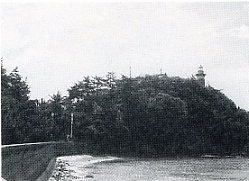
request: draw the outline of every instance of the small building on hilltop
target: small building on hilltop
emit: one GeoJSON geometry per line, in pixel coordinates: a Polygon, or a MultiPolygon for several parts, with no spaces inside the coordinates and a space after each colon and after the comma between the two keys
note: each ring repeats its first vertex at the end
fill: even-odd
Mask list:
{"type": "Polygon", "coordinates": [[[200,85],[205,86],[205,77],[206,75],[203,70],[203,66],[201,65],[200,64],[199,69],[196,75],[197,81],[200,85]]]}

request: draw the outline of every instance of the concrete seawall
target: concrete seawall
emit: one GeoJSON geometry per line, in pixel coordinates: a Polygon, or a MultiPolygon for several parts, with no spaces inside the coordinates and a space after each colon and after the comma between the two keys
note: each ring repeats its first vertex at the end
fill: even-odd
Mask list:
{"type": "Polygon", "coordinates": [[[26,144],[2,146],[2,178],[8,181],[46,181],[51,175],[55,165],[56,157],[64,155],[68,155],[79,154],[84,153],[81,147],[73,142],[45,142],[47,143],[42,143],[26,144]]]}

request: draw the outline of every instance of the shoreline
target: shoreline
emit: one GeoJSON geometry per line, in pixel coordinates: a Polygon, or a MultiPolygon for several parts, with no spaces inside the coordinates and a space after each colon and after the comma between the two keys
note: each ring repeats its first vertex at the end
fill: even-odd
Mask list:
{"type": "Polygon", "coordinates": [[[82,154],[84,155],[79,155],[63,156],[57,157],[55,163],[54,168],[51,175],[47,180],[50,181],[68,180],[75,179],[80,179],[80,180],[84,179],[95,178],[94,177],[90,168],[93,164],[105,162],[117,160],[122,160],[122,158],[110,156],[94,156],[88,155],[82,154]],[[80,165],[86,170],[79,170],[77,166],[78,166],[78,162],[80,162],[80,165]]]}
{"type": "MultiPolygon", "coordinates": [[[[167,157],[143,157],[135,156],[119,155],[115,156],[106,154],[94,154],[88,153],[90,154],[79,154],[71,155],[59,156],[52,159],[49,164],[47,169],[44,172],[36,181],[54,181],[67,180],[71,181],[71,179],[88,179],[93,178],[95,177],[91,174],[86,174],[82,177],[78,178],[75,174],[76,173],[74,169],[67,168],[71,166],[70,163],[75,160],[81,158],[84,163],[81,162],[82,165],[87,168],[88,165],[104,162],[127,159],[128,158],[147,160],[148,159],[191,159],[195,158],[200,159],[226,159],[237,158],[239,157],[237,156],[232,156],[228,157],[228,156],[206,155],[197,156],[193,157],[189,156],[189,157],[185,156],[167,157]],[[62,176],[63,179],[55,180],[53,174],[58,175],[58,169],[61,165],[64,169],[61,170],[62,176]]],[[[249,158],[245,156],[244,156],[240,156],[239,158],[249,158]]]]}
{"type": "Polygon", "coordinates": [[[56,157],[55,157],[51,160],[50,161],[45,171],[40,175],[38,179],[35,180],[37,181],[48,181],[52,174],[55,169],[56,163],[56,157]]]}
{"type": "MultiPolygon", "coordinates": [[[[136,168],[136,163],[140,163],[143,167],[144,164],[146,169],[151,160],[153,164],[154,163],[163,163],[165,166],[165,163],[171,163],[172,161],[171,159],[165,161],[154,159],[150,160],[138,158],[137,159],[133,157],[133,160],[126,160],[126,158],[120,158],[109,156],[97,156],[97,157],[89,155],[76,155],[72,156],[66,156],[58,157],[57,164],[60,159],[60,163],[65,166],[64,173],[65,177],[61,177],[61,179],[50,179],[47,181],[62,181],[60,180],[69,181],[78,181],[91,180],[98,179],[103,176],[98,174],[103,174],[102,171],[96,172],[100,166],[103,170],[103,167],[110,169],[109,167],[113,168],[117,168],[116,166],[103,166],[102,164],[99,165],[98,163],[107,162],[107,163],[112,162],[113,159],[115,164],[117,159],[121,159],[120,163],[122,164],[124,159],[125,164],[129,163],[133,163],[134,168],[136,168]],[[77,161],[74,164],[73,161],[77,161]],[[66,164],[69,163],[69,165],[66,164]],[[98,165],[93,165],[96,164],[98,165]]],[[[241,163],[240,159],[235,157],[231,158],[207,159],[203,159],[200,157],[196,159],[193,159],[196,164],[200,166],[200,163],[206,163],[207,160],[209,163],[217,165],[215,166],[220,166],[224,163],[230,163],[230,159],[236,159],[236,163],[241,163]],[[221,159],[222,161],[218,160],[221,159]]],[[[181,163],[181,168],[185,168],[185,164],[189,162],[190,166],[193,161],[186,158],[184,159],[173,159],[173,162],[176,163],[181,163]]],[[[127,173],[130,173],[128,168],[120,178],[124,178],[127,173]]],[[[105,175],[104,180],[113,180],[114,177],[111,177],[113,179],[106,179],[110,176],[105,175]]],[[[172,170],[172,173],[178,172],[177,168],[172,170]]],[[[230,178],[229,175],[224,174],[225,178],[230,178]]],[[[185,175],[185,171],[183,169],[182,175],[185,175]]],[[[143,176],[147,174],[144,171],[143,176]]],[[[116,170],[116,174],[120,172],[116,170]]],[[[191,169],[189,174],[192,174],[191,169]]],[[[200,170],[201,174],[203,170],[200,170]]],[[[114,172],[108,172],[109,174],[114,172]]],[[[208,171],[204,173],[209,173],[208,171]]],[[[161,176],[157,178],[162,178],[161,176]]],[[[220,175],[216,176],[217,178],[220,175]]],[[[175,164],[172,166],[176,166],[175,164]]],[[[172,180],[174,180],[173,178],[172,176],[172,180]]],[[[244,175],[241,176],[245,177],[244,175]]],[[[135,176],[137,175],[132,175],[135,176]]],[[[149,175],[152,176],[154,175],[149,175]]],[[[163,179],[158,179],[161,180],[163,179]]]]}
{"type": "Polygon", "coordinates": [[[73,157],[85,155],[90,155],[94,158],[120,158],[127,159],[125,158],[140,159],[174,159],[191,158],[214,159],[239,158],[249,158],[248,155],[236,155],[230,156],[222,155],[224,156],[208,154],[191,156],[183,155],[169,156],[152,154],[143,154],[143,155],[130,152],[108,153],[101,153],[101,150],[97,149],[94,144],[88,144],[84,142],[71,141],[69,142],[57,141],[59,142],[39,143],[33,143],[13,145],[2,145],[2,178],[8,181],[13,180],[29,180],[46,181],[50,177],[53,172],[55,168],[57,158],[66,157],[70,157],[70,155],[73,157]]]}

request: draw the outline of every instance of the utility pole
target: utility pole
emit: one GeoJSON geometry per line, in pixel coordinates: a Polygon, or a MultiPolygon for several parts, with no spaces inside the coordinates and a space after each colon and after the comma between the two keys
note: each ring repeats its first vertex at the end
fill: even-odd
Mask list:
{"type": "Polygon", "coordinates": [[[74,114],[72,112],[71,114],[71,127],[70,136],[71,140],[73,136],[73,118],[74,114]]]}

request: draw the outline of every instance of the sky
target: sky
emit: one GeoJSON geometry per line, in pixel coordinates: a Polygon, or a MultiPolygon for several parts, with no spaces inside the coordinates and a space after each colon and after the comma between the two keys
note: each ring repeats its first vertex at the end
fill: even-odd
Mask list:
{"type": "Polygon", "coordinates": [[[46,2],[48,3],[1,3],[1,57],[3,57],[3,65],[9,72],[17,66],[20,73],[27,81],[31,92],[30,99],[48,99],[59,91],[63,95],[68,95],[67,90],[77,82],[83,80],[84,76],[98,76],[103,77],[109,72],[115,72],[117,76],[122,75],[129,76],[131,66],[132,78],[140,75],[165,73],[169,76],[179,76],[183,78],[189,78],[198,71],[198,67],[202,65],[206,74],[206,84],[218,89],[235,102],[236,105],[249,111],[249,2],[188,2],[171,3],[167,2],[156,3],[152,2],[143,2],[125,3],[117,2],[71,3],[67,2],[61,3],[46,2]]]}

